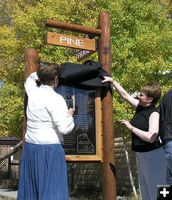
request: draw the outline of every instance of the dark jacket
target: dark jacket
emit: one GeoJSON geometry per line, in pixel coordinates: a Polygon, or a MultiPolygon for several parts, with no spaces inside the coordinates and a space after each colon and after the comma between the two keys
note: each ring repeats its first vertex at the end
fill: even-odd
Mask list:
{"type": "Polygon", "coordinates": [[[163,140],[172,140],[172,89],[170,89],[162,98],[162,99],[160,103],[160,134],[163,140]]]}

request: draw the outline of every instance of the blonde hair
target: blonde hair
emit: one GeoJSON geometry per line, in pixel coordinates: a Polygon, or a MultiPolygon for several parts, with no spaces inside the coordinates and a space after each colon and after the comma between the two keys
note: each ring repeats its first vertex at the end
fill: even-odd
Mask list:
{"type": "Polygon", "coordinates": [[[141,91],[148,97],[152,97],[153,98],[152,103],[153,104],[155,105],[157,103],[161,96],[161,86],[159,84],[155,83],[150,83],[148,84],[147,84],[141,87],[141,91]]]}

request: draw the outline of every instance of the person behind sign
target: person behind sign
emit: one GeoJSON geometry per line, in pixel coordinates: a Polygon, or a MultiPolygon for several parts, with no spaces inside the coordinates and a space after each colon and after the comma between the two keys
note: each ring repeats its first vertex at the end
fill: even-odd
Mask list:
{"type": "Polygon", "coordinates": [[[167,163],[167,184],[172,185],[172,88],[170,88],[168,92],[164,94],[164,95],[161,100],[160,105],[160,133],[164,143],[164,147],[166,155],[167,163]]]}
{"type": "Polygon", "coordinates": [[[137,99],[128,94],[122,86],[110,77],[104,76],[103,83],[107,82],[111,83],[113,87],[117,90],[121,97],[136,109],[135,115],[130,122],[126,120],[121,120],[121,124],[131,131],[132,135],[132,150],[136,152],[137,161],[138,161],[137,165],[139,181],[141,192],[142,200],[157,200],[157,185],[161,185],[166,184],[166,173],[165,175],[166,166],[165,153],[162,146],[161,141],[158,135],[159,129],[159,114],[158,110],[155,106],[161,95],[161,89],[159,85],[153,84],[148,84],[141,87],[141,91],[137,99]]]}
{"type": "Polygon", "coordinates": [[[25,83],[25,89],[28,97],[27,110],[26,114],[27,116],[27,124],[26,128],[25,141],[21,158],[19,174],[19,180],[17,200],[69,200],[68,191],[67,176],[65,156],[63,146],[63,134],[68,134],[73,130],[74,126],[73,114],[74,110],[70,108],[69,111],[63,97],[55,92],[54,89],[58,84],[58,65],[56,64],[41,63],[38,68],[37,72],[33,72],[27,79],[25,83]]]}

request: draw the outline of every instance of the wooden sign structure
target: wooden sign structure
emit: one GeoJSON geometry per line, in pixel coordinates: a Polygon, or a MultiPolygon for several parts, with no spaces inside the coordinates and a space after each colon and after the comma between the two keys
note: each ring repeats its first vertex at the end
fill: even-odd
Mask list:
{"type": "MultiPolygon", "coordinates": [[[[102,122],[103,144],[103,187],[102,185],[103,191],[103,200],[116,200],[116,184],[115,175],[114,152],[114,141],[113,118],[113,111],[112,96],[112,92],[107,89],[103,89],[101,94],[102,104],[102,114],[98,113],[98,116],[102,116],[102,122]]],[[[99,61],[102,65],[104,70],[111,74],[112,61],[111,58],[110,30],[110,15],[106,12],[100,12],[98,19],[98,29],[86,27],[79,25],[61,22],[53,20],[48,20],[45,25],[48,27],[58,28],[64,30],[70,31],[87,34],[92,34],[98,37],[98,51],[99,61]]],[[[73,36],[70,40],[68,35],[68,39],[61,38],[61,43],[63,41],[63,47],[65,43],[72,43],[73,46],[69,45],[69,47],[74,48],[82,46],[82,49],[88,49],[84,45],[84,39],[79,38],[73,38],[73,36]]],[[[29,70],[26,69],[27,74],[29,70]]],[[[25,59],[29,62],[29,59],[25,59]]],[[[27,62],[26,65],[27,68],[27,62]]],[[[35,66],[36,68],[36,63],[35,66]]]]}

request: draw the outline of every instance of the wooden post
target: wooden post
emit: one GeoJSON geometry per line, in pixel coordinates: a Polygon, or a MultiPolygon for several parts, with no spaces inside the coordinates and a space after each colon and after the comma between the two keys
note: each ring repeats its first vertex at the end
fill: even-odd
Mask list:
{"type": "MultiPolygon", "coordinates": [[[[108,91],[104,91],[105,94],[102,100],[102,112],[103,134],[103,199],[106,200],[115,200],[116,198],[116,183],[115,176],[114,155],[114,140],[113,119],[113,111],[112,96],[112,92],[107,90],[108,91]]],[[[110,33],[110,18],[108,13],[106,12],[101,12],[99,15],[99,21],[98,28],[101,29],[101,35],[99,38],[98,43],[98,47],[99,61],[102,65],[104,70],[111,74],[112,61],[111,54],[110,33]]]]}
{"type": "Polygon", "coordinates": [[[26,50],[25,55],[25,80],[32,72],[37,71],[38,63],[39,62],[38,53],[36,49],[30,48],[26,50]]]}
{"type": "MultiPolygon", "coordinates": [[[[25,55],[25,81],[27,77],[33,72],[37,70],[39,60],[38,57],[38,53],[36,49],[30,48],[26,50],[25,55]]],[[[24,101],[24,111],[25,113],[23,123],[23,142],[25,142],[25,138],[26,126],[26,114],[27,100],[27,96],[25,92],[24,101]]]]}

